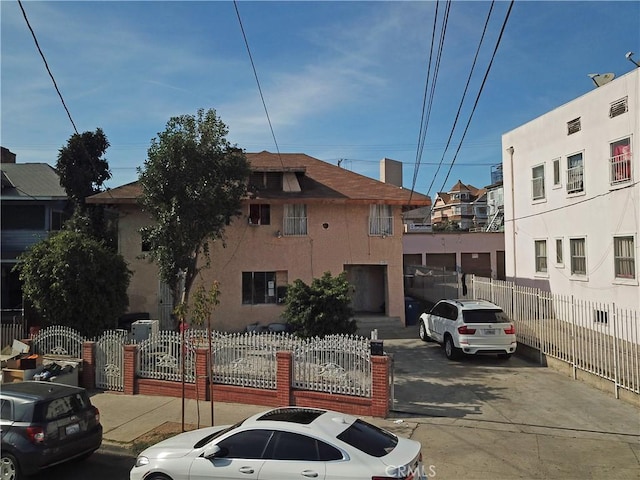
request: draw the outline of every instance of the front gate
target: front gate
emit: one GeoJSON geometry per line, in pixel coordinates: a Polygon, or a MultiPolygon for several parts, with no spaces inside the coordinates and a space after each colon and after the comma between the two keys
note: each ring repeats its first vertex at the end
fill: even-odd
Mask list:
{"type": "Polygon", "coordinates": [[[120,392],[124,391],[124,347],[127,343],[127,332],[121,331],[106,331],[96,343],[96,387],[103,389],[120,392]]]}

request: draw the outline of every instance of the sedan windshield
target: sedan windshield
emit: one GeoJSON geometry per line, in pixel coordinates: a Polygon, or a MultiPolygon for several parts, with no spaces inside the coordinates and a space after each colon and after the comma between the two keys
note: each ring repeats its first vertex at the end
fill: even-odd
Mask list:
{"type": "Polygon", "coordinates": [[[382,457],[393,451],[398,442],[398,438],[391,433],[378,427],[358,419],[347,429],[337,436],[338,439],[358,449],[369,455],[376,457],[382,457]]]}
{"type": "Polygon", "coordinates": [[[225,434],[230,431],[239,427],[245,420],[239,422],[234,425],[228,427],[219,431],[213,433],[203,438],[196,443],[193,448],[196,449],[200,448],[212,441],[214,439],[225,434]]]}

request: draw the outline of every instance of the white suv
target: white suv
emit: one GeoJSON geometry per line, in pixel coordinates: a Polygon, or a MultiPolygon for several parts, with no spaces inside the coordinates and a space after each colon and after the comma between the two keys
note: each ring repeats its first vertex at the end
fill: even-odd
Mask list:
{"type": "Polygon", "coordinates": [[[476,354],[493,353],[502,358],[509,358],[515,351],[517,346],[515,328],[513,324],[499,306],[484,300],[441,300],[428,312],[423,313],[420,317],[419,336],[424,341],[433,340],[443,345],[448,359],[457,359],[462,354],[476,354]]]}

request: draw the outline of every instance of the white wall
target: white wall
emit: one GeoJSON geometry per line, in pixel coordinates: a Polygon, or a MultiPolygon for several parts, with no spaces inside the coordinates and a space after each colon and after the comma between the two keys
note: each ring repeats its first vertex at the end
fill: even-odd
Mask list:
{"type": "Polygon", "coordinates": [[[635,70],[507,133],[502,136],[505,210],[505,258],[507,279],[547,289],[555,293],[614,303],[619,307],[640,308],[638,227],[640,215],[639,111],[640,69],[635,70]],[[632,165],[632,178],[629,182],[611,187],[609,180],[610,143],[625,137],[631,137],[632,165]],[[635,240],[636,279],[632,280],[615,279],[614,271],[613,238],[619,235],[633,235],[635,240]],[[584,191],[579,194],[568,194],[566,189],[567,156],[582,151],[584,170],[584,191]],[[586,237],[587,274],[583,276],[571,275],[569,241],[573,237],[586,237]],[[532,166],[545,165],[545,199],[532,201],[532,166]],[[547,240],[547,273],[535,272],[534,240],[547,240]],[[611,103],[628,96],[628,112],[613,118],[608,117],[611,103]],[[560,186],[553,187],[553,161],[560,157],[561,173],[560,186]],[[563,240],[563,264],[555,263],[555,241],[558,237],[563,240]],[[581,117],[581,131],[567,136],[567,122],[581,117]]]}

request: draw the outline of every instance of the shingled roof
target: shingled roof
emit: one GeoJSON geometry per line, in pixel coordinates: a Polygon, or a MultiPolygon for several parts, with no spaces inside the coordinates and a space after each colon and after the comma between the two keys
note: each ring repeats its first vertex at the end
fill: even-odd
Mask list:
{"type": "Polygon", "coordinates": [[[2,200],[63,200],[67,198],[66,190],[60,185],[60,179],[54,168],[45,163],[2,163],[0,166],[2,181],[2,200]]]}
{"type": "MultiPolygon", "coordinates": [[[[253,200],[278,201],[288,201],[295,200],[309,202],[349,203],[359,203],[366,204],[377,203],[397,205],[409,205],[417,207],[431,205],[430,197],[370,178],[300,153],[284,153],[280,154],[264,151],[257,153],[245,153],[253,171],[284,172],[297,172],[300,176],[301,192],[258,192],[253,200]]],[[[137,181],[87,198],[88,203],[134,203],[141,193],[141,186],[137,181]]]]}

